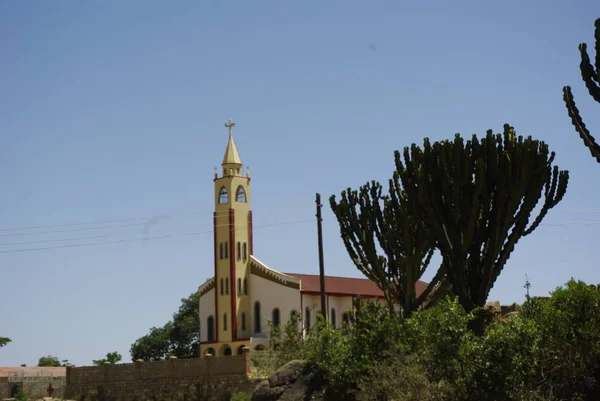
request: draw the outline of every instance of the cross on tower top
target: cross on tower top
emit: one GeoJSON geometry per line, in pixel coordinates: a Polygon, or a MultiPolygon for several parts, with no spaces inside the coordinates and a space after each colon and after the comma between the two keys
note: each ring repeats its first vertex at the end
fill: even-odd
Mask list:
{"type": "Polygon", "coordinates": [[[230,119],[225,123],[225,127],[229,128],[229,135],[232,135],[232,129],[237,125],[230,119]]]}

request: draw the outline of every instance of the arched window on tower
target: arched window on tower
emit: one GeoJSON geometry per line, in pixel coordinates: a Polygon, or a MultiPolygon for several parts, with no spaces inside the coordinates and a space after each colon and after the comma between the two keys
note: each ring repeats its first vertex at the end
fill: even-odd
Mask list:
{"type": "Polygon", "coordinates": [[[228,296],[229,292],[229,278],[227,278],[229,277],[225,278],[225,291],[228,296]]]}
{"type": "Polygon", "coordinates": [[[215,325],[214,318],[212,315],[207,318],[207,340],[210,341],[215,341],[215,325]]]}
{"type": "Polygon", "coordinates": [[[220,245],[220,259],[223,259],[224,257],[224,244],[222,243],[218,244],[220,245]]]}
{"type": "Polygon", "coordinates": [[[228,201],[228,196],[227,189],[224,187],[223,186],[220,190],[219,195],[219,204],[227,203],[228,201]]]}
{"type": "Polygon", "coordinates": [[[248,294],[247,279],[245,278],[244,277],[243,282],[244,295],[247,295],[248,294]]]}
{"type": "Polygon", "coordinates": [[[279,327],[280,323],[280,311],[278,308],[274,308],[272,312],[272,323],[274,327],[279,327]]]}
{"type": "Polygon", "coordinates": [[[241,186],[239,186],[236,191],[236,202],[242,203],[246,203],[247,201],[246,194],[244,188],[241,186]]]}
{"type": "Polygon", "coordinates": [[[237,244],[237,260],[240,261],[241,259],[241,242],[238,241],[237,244]]]}
{"type": "Polygon", "coordinates": [[[220,294],[223,295],[224,295],[224,281],[222,277],[220,280],[220,294]]]}
{"type": "Polygon", "coordinates": [[[225,258],[226,260],[229,256],[229,252],[228,243],[227,240],[224,244],[225,258]]]}
{"type": "Polygon", "coordinates": [[[261,307],[260,302],[256,301],[254,307],[254,329],[255,333],[260,333],[261,331],[261,307]]]}
{"type": "Polygon", "coordinates": [[[240,278],[238,278],[237,289],[238,296],[242,294],[242,279],[240,278]]]}
{"type": "Polygon", "coordinates": [[[247,258],[247,244],[245,241],[243,244],[243,258],[245,262],[247,258]]]}
{"type": "Polygon", "coordinates": [[[226,331],[227,331],[227,313],[224,313],[223,316],[223,330],[226,331]]]}

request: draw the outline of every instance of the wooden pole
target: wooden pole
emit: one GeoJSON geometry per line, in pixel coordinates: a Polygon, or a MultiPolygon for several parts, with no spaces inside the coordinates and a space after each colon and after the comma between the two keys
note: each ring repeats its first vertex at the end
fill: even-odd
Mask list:
{"type": "Polygon", "coordinates": [[[324,264],[323,251],[322,228],[321,204],[320,195],[318,192],[316,195],[316,210],[317,224],[318,240],[319,262],[320,285],[321,305],[321,313],[323,317],[324,321],[327,321],[327,312],[326,308],[325,287],[324,264]]]}

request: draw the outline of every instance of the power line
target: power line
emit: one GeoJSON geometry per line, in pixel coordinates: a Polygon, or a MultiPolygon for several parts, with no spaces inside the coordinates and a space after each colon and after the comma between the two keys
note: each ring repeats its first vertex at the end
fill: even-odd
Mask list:
{"type": "MultiPolygon", "coordinates": [[[[25,252],[56,249],[88,246],[92,246],[110,244],[132,242],[148,240],[171,238],[190,236],[213,233],[213,229],[208,231],[194,232],[182,234],[146,237],[131,239],[126,239],[98,242],[79,244],[72,244],[50,247],[44,247],[21,249],[2,251],[0,251],[3,254],[8,253],[25,252]]],[[[254,228],[261,228],[285,225],[292,225],[310,222],[313,220],[308,219],[306,220],[302,220],[269,224],[254,226],[254,228]]],[[[240,230],[243,228],[239,228],[235,230],[240,230]]]]}
{"type": "MultiPolygon", "coordinates": [[[[88,239],[109,238],[113,238],[118,235],[105,235],[91,236],[70,238],[54,239],[41,240],[18,242],[4,243],[0,243],[0,246],[7,246],[22,245],[53,242],[72,241],[84,240],[88,239]]],[[[167,232],[171,232],[182,231],[191,229],[195,229],[198,227],[185,227],[183,228],[177,228],[164,231],[167,232]]],[[[217,224],[215,227],[230,227],[233,223],[217,224]]],[[[129,226],[142,225],[138,223],[138,224],[115,226],[118,227],[125,227],[129,226]]],[[[163,230],[159,230],[159,232],[163,232],[163,230]]],[[[70,231],[69,229],[64,231],[70,231]]],[[[64,232],[63,230],[58,232],[64,232]]]]}
{"type": "MultiPolygon", "coordinates": [[[[0,228],[0,232],[18,231],[27,230],[48,228],[69,227],[87,225],[107,224],[120,223],[143,220],[145,221],[155,219],[167,219],[183,217],[198,216],[206,216],[215,214],[219,216],[229,214],[229,210],[223,210],[225,211],[195,213],[191,213],[171,215],[166,213],[152,216],[144,217],[130,218],[106,220],[100,220],[85,222],[65,223],[48,225],[32,226],[5,228],[0,228]]],[[[272,205],[263,207],[271,209],[276,208],[282,209],[283,205],[272,205]]],[[[6,234],[0,234],[0,236],[6,236],[6,234]]],[[[48,231],[52,233],[56,231],[48,231]]],[[[59,231],[63,233],[67,231],[59,231]]],[[[110,225],[105,227],[111,227],[110,225]]],[[[45,231],[40,233],[46,233],[45,231]]],[[[30,234],[36,234],[35,232],[30,234]]],[[[18,233],[13,235],[19,235],[18,233]]]]}

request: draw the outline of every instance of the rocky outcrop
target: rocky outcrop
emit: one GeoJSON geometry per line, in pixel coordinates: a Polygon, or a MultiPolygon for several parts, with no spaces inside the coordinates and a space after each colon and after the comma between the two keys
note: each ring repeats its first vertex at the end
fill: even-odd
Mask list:
{"type": "Polygon", "coordinates": [[[519,313],[521,306],[515,303],[508,305],[502,305],[497,301],[492,301],[485,304],[483,308],[483,314],[486,321],[490,322],[494,320],[507,318],[515,315],[519,313]]]}
{"type": "Polygon", "coordinates": [[[315,365],[302,360],[295,360],[289,362],[281,368],[266,380],[262,381],[256,388],[251,399],[253,401],[297,401],[302,400],[325,401],[325,395],[327,383],[324,377],[324,373],[315,365]]]}

